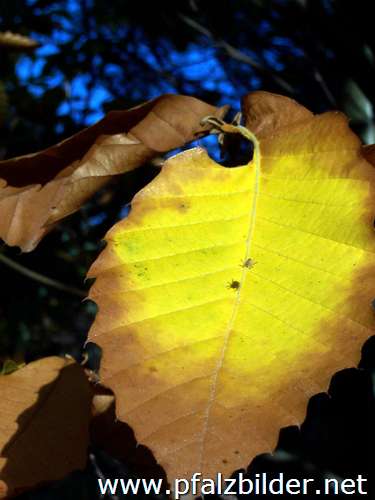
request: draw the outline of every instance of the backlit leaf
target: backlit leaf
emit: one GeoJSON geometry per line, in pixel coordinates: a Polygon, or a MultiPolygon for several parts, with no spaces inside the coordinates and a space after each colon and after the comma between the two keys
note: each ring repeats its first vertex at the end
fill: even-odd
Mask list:
{"type": "Polygon", "coordinates": [[[228,475],[237,468],[246,466],[256,454],[274,449],[280,427],[301,423],[310,395],[326,390],[333,372],[358,363],[362,344],[372,334],[375,324],[370,302],[375,296],[375,238],[372,224],[375,212],[375,170],[361,155],[360,141],[349,129],[346,118],[335,111],[316,116],[288,98],[260,92],[246,97],[244,107],[247,127],[257,134],[255,158],[249,165],[228,169],[212,161],[203,149],[193,149],[169,159],[159,176],[134,197],[129,217],[112,227],[106,238],[108,244],[89,273],[97,278],[90,295],[100,308],[89,337],[103,348],[101,380],[115,392],[118,417],[133,427],[137,440],[150,448],[171,479],[201,472],[205,478],[220,472],[228,475]]]}

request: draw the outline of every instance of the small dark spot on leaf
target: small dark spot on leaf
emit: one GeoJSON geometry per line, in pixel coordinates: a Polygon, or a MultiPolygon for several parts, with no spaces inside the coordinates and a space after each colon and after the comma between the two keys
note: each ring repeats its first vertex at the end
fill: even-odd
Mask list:
{"type": "Polygon", "coordinates": [[[227,285],[227,288],[237,290],[240,288],[240,284],[239,281],[233,280],[227,285]]]}
{"type": "Polygon", "coordinates": [[[189,209],[189,205],[185,202],[186,203],[179,203],[178,206],[179,210],[183,212],[185,212],[189,209]]]}

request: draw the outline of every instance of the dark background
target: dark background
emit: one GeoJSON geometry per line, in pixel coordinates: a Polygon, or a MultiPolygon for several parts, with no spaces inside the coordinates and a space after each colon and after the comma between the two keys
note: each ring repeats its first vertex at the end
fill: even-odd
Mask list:
{"type": "MultiPolygon", "coordinates": [[[[337,109],[344,111],[351,119],[351,125],[365,143],[375,143],[373,107],[375,103],[375,44],[372,1],[332,0],[178,0],[95,0],[0,0],[0,31],[8,30],[30,36],[41,44],[35,51],[0,46],[0,158],[6,158],[39,150],[55,143],[100,119],[108,110],[128,108],[165,92],[193,95],[213,104],[231,104],[233,113],[239,109],[241,96],[252,90],[261,89],[284,94],[294,98],[315,112],[337,109]]],[[[259,456],[252,464],[251,471],[289,471],[292,477],[321,477],[331,474],[341,477],[350,477],[360,473],[370,477],[374,474],[374,382],[375,350],[370,340],[365,347],[361,370],[347,370],[334,376],[329,395],[318,395],[310,400],[308,416],[302,427],[283,430],[280,435],[279,451],[273,456],[259,456]]],[[[79,361],[87,331],[95,313],[95,306],[88,302],[82,303],[79,296],[46,286],[0,261],[0,360],[28,361],[52,354],[71,354],[79,361]]],[[[126,207],[133,193],[151,179],[157,171],[147,168],[115,180],[76,214],[58,225],[31,254],[21,255],[18,249],[1,246],[0,253],[29,269],[69,286],[84,290],[89,287],[84,282],[85,274],[102,247],[101,241],[107,230],[126,213],[126,207]]],[[[107,478],[129,474],[129,464],[114,461],[93,448],[93,456],[84,472],[76,473],[61,483],[24,496],[29,499],[93,499],[98,497],[95,481],[99,468],[107,478]]],[[[98,353],[90,346],[90,363],[95,364],[98,353]]]]}

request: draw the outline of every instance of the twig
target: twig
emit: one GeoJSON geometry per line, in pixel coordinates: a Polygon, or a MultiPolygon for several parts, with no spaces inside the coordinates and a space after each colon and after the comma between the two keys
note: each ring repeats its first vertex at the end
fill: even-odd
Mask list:
{"type": "Polygon", "coordinates": [[[84,291],[74,287],[67,285],[56,280],[43,275],[35,271],[31,270],[24,266],[16,262],[4,255],[5,254],[0,253],[0,261],[12,269],[25,276],[33,280],[43,284],[71,294],[83,298],[85,298],[87,295],[84,291]]]}
{"type": "Polygon", "coordinates": [[[273,79],[278,85],[289,93],[293,93],[293,89],[291,85],[283,79],[243,52],[233,46],[224,40],[216,40],[213,34],[207,28],[188,16],[183,14],[179,14],[180,19],[189,26],[213,41],[216,47],[221,48],[232,58],[249,65],[253,67],[265,75],[273,79]]]}
{"type": "Polygon", "coordinates": [[[332,105],[337,108],[337,103],[335,98],[333,94],[330,90],[323,76],[320,71],[316,68],[315,67],[314,73],[314,77],[315,79],[321,87],[323,92],[331,105],[332,105]]]}

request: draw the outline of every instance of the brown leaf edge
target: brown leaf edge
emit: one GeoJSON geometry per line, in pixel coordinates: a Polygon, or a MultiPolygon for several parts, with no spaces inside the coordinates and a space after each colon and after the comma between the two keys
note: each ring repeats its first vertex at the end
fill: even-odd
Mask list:
{"type": "Polygon", "coordinates": [[[276,134],[280,128],[284,128],[311,118],[313,113],[294,100],[285,96],[264,91],[255,91],[244,96],[242,100],[242,111],[246,127],[254,133],[260,141],[264,137],[276,134]]]}
{"type": "Polygon", "coordinates": [[[371,144],[373,145],[366,145],[362,146],[361,152],[364,157],[371,165],[375,166],[375,144],[371,144]]]}
{"type": "MultiPolygon", "coordinates": [[[[300,123],[314,116],[313,113],[293,99],[277,94],[264,91],[255,91],[244,96],[242,100],[242,113],[244,117],[245,126],[255,134],[260,141],[265,138],[268,138],[278,133],[280,129],[286,127],[300,123]]],[[[375,144],[369,145],[362,145],[360,151],[360,155],[372,165],[375,166],[375,144]]]]}
{"type": "Polygon", "coordinates": [[[0,498],[8,498],[41,485],[44,483],[61,479],[74,470],[84,468],[87,460],[87,449],[89,441],[89,428],[92,392],[83,368],[68,358],[49,357],[31,363],[8,375],[0,375],[0,498]]]}
{"type": "Polygon", "coordinates": [[[200,125],[201,119],[207,115],[222,117],[227,112],[227,106],[216,108],[193,97],[167,94],[130,109],[123,111],[113,111],[100,121],[56,145],[37,153],[27,155],[0,162],[0,236],[9,246],[18,246],[25,252],[33,250],[46,233],[61,219],[78,210],[96,191],[102,187],[115,175],[131,171],[157,155],[182,146],[208,131],[200,125]]]}

